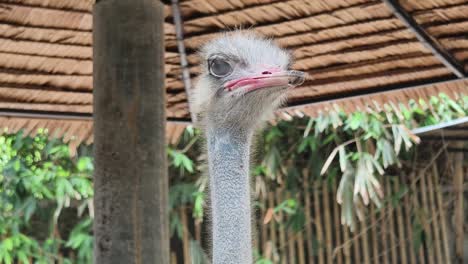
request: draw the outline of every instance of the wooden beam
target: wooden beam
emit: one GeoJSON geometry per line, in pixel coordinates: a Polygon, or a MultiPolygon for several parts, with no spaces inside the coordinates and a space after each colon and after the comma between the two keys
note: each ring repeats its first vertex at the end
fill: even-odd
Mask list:
{"type": "Polygon", "coordinates": [[[152,263],[170,263],[169,251],[168,204],[168,187],[165,136],[165,117],[163,4],[159,1],[149,0],[102,0],[97,2],[93,9],[94,81],[94,146],[95,167],[94,180],[94,206],[95,210],[94,229],[94,263],[104,264],[125,263],[131,264],[152,263]]]}
{"type": "Polygon", "coordinates": [[[397,18],[399,18],[403,24],[405,24],[415,35],[420,42],[427,48],[448,68],[459,78],[467,77],[466,73],[463,66],[447,51],[440,45],[438,44],[437,40],[430,36],[415,20],[411,15],[407,13],[404,9],[398,2],[398,0],[382,0],[387,5],[397,18]]]}
{"type": "MultiPolygon", "coordinates": [[[[92,10],[90,10],[92,6],[91,1],[84,1],[83,0],[84,4],[80,3],[74,4],[66,4],[62,6],[59,6],[52,1],[48,1],[48,3],[41,4],[38,0],[36,4],[34,1],[22,1],[9,0],[5,1],[1,1],[6,5],[11,6],[28,7],[33,8],[38,10],[42,9],[47,10],[62,11],[73,13],[90,14],[92,10]],[[89,11],[88,9],[89,6],[89,11]]],[[[55,1],[58,2],[60,1],[55,1]]]]}
{"type": "MultiPolygon", "coordinates": [[[[468,148],[456,148],[448,147],[447,150],[449,152],[457,152],[468,153],[468,148]]],[[[468,188],[463,188],[463,190],[468,190],[468,188]]]]}
{"type": "MultiPolygon", "coordinates": [[[[18,117],[36,119],[49,119],[72,120],[93,120],[93,114],[89,113],[68,112],[48,111],[37,111],[18,109],[8,109],[0,108],[0,117],[18,117]]],[[[184,118],[180,118],[166,117],[166,121],[169,123],[187,124],[191,123],[190,119],[184,118]]]]}

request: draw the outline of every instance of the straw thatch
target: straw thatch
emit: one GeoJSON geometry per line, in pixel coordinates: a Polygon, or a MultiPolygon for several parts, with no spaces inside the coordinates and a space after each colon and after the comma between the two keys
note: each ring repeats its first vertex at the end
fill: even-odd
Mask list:
{"type": "MultiPolygon", "coordinates": [[[[36,135],[40,129],[47,129],[48,134],[54,137],[63,137],[65,142],[69,143],[72,150],[81,143],[90,144],[93,142],[93,124],[92,120],[44,119],[28,118],[16,117],[12,118],[6,117],[0,117],[0,124],[2,124],[2,132],[5,131],[13,133],[23,131],[23,135],[36,135]]],[[[166,127],[167,142],[173,144],[177,142],[185,127],[184,126],[169,122],[166,127]]],[[[0,109],[4,106],[0,104],[0,109]]]]}
{"type": "MultiPolygon", "coordinates": [[[[268,0],[213,1],[205,0],[187,0],[178,3],[183,24],[185,51],[193,83],[199,71],[196,50],[204,43],[216,36],[220,31],[238,28],[251,28],[259,33],[273,38],[282,46],[291,50],[296,59],[295,68],[309,73],[310,77],[303,86],[291,92],[289,106],[298,107],[305,104],[304,114],[313,115],[330,105],[329,100],[346,98],[339,103],[351,111],[357,108],[365,109],[368,98],[365,94],[372,94],[371,99],[383,104],[387,100],[404,101],[421,96],[426,98],[439,92],[452,93],[453,89],[465,94],[468,89],[464,81],[407,91],[403,88],[455,79],[453,72],[429,49],[417,39],[413,30],[400,20],[384,2],[377,0],[326,0],[315,1],[293,0],[286,1],[268,0]],[[352,95],[361,95],[359,100],[352,95]],[[392,93],[377,94],[384,91],[392,93]]],[[[69,113],[92,114],[92,10],[93,0],[2,0],[0,6],[0,108],[4,110],[55,111],[69,113]]],[[[432,39],[468,71],[468,0],[407,0],[400,2],[401,6],[432,39]]],[[[171,4],[166,4],[165,32],[166,58],[167,115],[170,120],[190,122],[190,117],[184,83],[181,78],[182,70],[176,35],[176,29],[171,4]]],[[[46,120],[35,120],[44,125],[48,124],[46,120]]]]}

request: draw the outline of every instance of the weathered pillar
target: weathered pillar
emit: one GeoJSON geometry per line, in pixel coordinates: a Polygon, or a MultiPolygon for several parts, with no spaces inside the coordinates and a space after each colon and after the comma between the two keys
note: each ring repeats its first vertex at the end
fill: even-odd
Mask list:
{"type": "Polygon", "coordinates": [[[94,232],[95,238],[94,263],[103,264],[169,263],[169,245],[167,199],[168,191],[165,145],[165,113],[163,24],[164,20],[162,3],[156,0],[102,0],[97,2],[94,8],[93,46],[94,52],[94,139],[95,172],[94,176],[95,194],[94,203],[95,209],[94,232]]]}

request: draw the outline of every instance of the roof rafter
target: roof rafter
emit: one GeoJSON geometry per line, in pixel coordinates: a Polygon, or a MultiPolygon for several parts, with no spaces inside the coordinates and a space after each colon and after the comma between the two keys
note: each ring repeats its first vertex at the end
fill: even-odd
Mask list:
{"type": "Polygon", "coordinates": [[[323,102],[332,101],[348,100],[361,98],[366,97],[372,95],[380,94],[385,95],[386,93],[406,90],[410,90],[417,89],[433,85],[445,84],[449,84],[461,81],[468,81],[468,78],[455,79],[448,77],[440,77],[431,80],[417,81],[406,82],[406,83],[397,85],[393,84],[385,86],[381,86],[375,87],[361,91],[349,92],[345,94],[336,94],[325,96],[318,98],[312,98],[308,100],[301,101],[295,102],[290,103],[283,108],[286,110],[291,110],[303,107],[312,106],[323,102]]]}
{"type": "Polygon", "coordinates": [[[410,14],[406,12],[402,6],[398,2],[398,0],[382,0],[390,9],[394,14],[398,18],[414,33],[419,41],[427,48],[448,68],[459,78],[468,77],[462,65],[447,51],[438,44],[436,40],[429,35],[415,20],[410,14]]]}
{"type": "MultiPolygon", "coordinates": [[[[71,120],[93,121],[93,117],[92,113],[67,112],[49,111],[36,111],[32,110],[12,109],[4,109],[0,108],[0,117],[20,117],[25,118],[48,119],[71,120]]],[[[167,122],[174,123],[186,124],[190,124],[190,120],[186,118],[181,118],[167,117],[167,122]]]]}

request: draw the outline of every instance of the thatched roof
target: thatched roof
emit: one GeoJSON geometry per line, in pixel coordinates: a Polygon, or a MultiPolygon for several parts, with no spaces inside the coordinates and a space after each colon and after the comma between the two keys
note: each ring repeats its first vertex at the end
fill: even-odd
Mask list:
{"type": "MultiPolygon", "coordinates": [[[[170,123],[167,131],[174,139],[181,130],[178,124],[190,122],[185,85],[181,77],[183,71],[189,72],[193,82],[199,71],[196,51],[199,46],[212,38],[221,31],[236,28],[252,28],[261,34],[273,37],[282,46],[291,49],[296,59],[295,69],[307,71],[310,77],[303,86],[291,92],[288,106],[277,114],[284,119],[291,115],[312,115],[329,106],[331,101],[338,103],[350,111],[361,108],[373,101],[384,103],[390,100],[403,102],[444,92],[453,96],[468,92],[468,82],[463,78],[468,70],[468,0],[400,0],[395,11],[390,0],[331,0],[309,1],[245,0],[231,1],[187,0],[175,5],[167,4],[165,22],[167,113],[170,123]],[[183,22],[183,50],[177,44],[176,30],[178,18],[183,22]],[[181,52],[186,54],[188,67],[182,67],[181,52]]],[[[3,0],[0,4],[0,100],[0,126],[7,126],[14,130],[21,128],[31,131],[38,127],[47,127],[75,133],[79,140],[91,140],[92,90],[92,0],[3,0]]]]}

